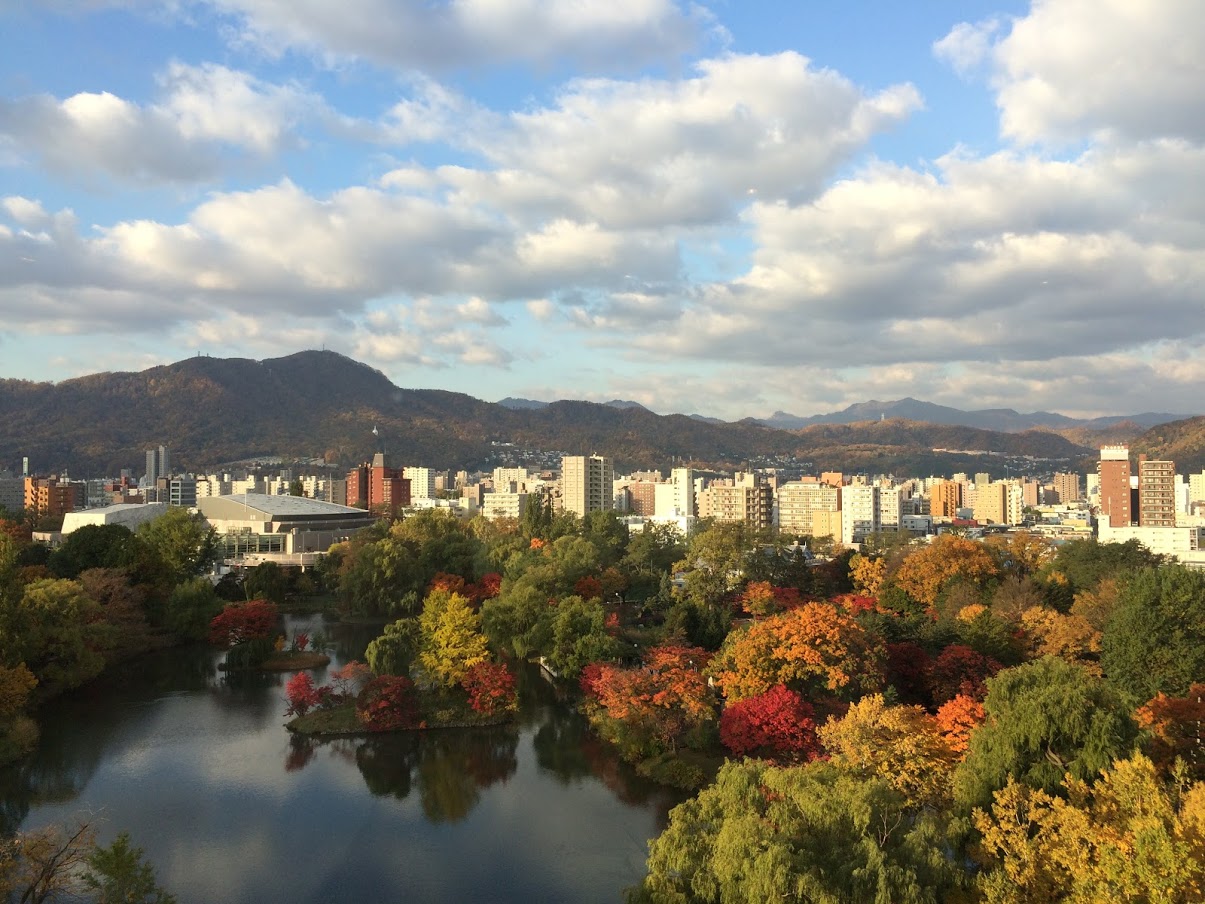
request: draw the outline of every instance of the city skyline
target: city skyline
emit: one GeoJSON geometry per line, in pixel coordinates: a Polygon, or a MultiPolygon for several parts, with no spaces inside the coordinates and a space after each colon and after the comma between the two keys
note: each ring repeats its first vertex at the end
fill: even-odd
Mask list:
{"type": "Polygon", "coordinates": [[[872,399],[912,397],[964,409],[1003,407],[1084,416],[1155,411],[1197,414],[1205,381],[1205,308],[1198,289],[1205,266],[1205,95],[1205,8],[1185,0],[978,2],[939,9],[873,3],[838,9],[643,0],[605,4],[455,2],[437,5],[361,0],[328,7],[239,0],[95,3],[0,4],[7,45],[0,70],[0,377],[59,380],[103,370],[139,370],[198,353],[263,359],[323,346],[374,366],[400,386],[456,390],[481,398],[634,400],[657,412],[733,417],[823,413],[872,399]]]}

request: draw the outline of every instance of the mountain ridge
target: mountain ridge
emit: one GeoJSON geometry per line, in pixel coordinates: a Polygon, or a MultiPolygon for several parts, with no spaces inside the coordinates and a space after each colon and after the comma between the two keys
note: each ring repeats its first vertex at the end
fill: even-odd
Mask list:
{"type": "Polygon", "coordinates": [[[115,474],[122,468],[140,469],[145,448],[166,443],[180,466],[192,469],[269,454],[326,460],[338,468],[364,459],[376,449],[373,426],[399,460],[442,467],[488,467],[499,458],[501,444],[549,453],[611,455],[620,467],[663,467],[673,461],[734,468],[753,462],[781,466],[911,473],[945,473],[993,463],[992,456],[1034,457],[1069,463],[1084,461],[1094,450],[1046,430],[1005,432],[958,425],[926,424],[899,418],[871,419],[851,424],[814,424],[791,432],[750,419],[728,424],[680,414],[658,415],[639,405],[563,400],[520,410],[452,391],[398,388],[379,370],[331,351],[307,351],[272,359],[195,357],[137,372],[98,373],[55,383],[0,379],[0,468],[14,467],[27,454],[36,473],[68,470],[77,474],[115,474]]]}

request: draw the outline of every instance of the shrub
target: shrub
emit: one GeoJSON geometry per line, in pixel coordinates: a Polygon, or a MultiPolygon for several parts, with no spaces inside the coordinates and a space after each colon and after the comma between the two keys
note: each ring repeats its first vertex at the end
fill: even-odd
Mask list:
{"type": "Polygon", "coordinates": [[[515,679],[505,664],[484,662],[471,667],[460,683],[468,695],[470,704],[476,712],[486,715],[493,715],[517,709],[517,698],[515,690],[515,679]]]}
{"type": "Polygon", "coordinates": [[[413,682],[406,676],[382,675],[369,682],[359,694],[356,704],[357,719],[370,731],[387,731],[413,727],[417,720],[417,701],[413,682]]]}

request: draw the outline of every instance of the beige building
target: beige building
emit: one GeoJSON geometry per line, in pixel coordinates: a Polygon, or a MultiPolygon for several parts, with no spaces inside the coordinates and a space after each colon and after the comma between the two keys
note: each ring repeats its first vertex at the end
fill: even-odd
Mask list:
{"type": "Polygon", "coordinates": [[[756,528],[771,527],[773,510],[773,489],[753,474],[743,474],[733,481],[715,481],[698,495],[698,513],[700,518],[711,518],[724,522],[742,522],[756,528]]]}
{"type": "Polygon", "coordinates": [[[566,456],[562,458],[561,503],[563,511],[573,512],[581,516],[593,511],[610,511],[614,509],[614,476],[612,459],[602,456],[593,455],[589,456],[566,456]]]}
{"type": "Polygon", "coordinates": [[[1175,487],[1175,462],[1164,460],[1148,460],[1140,454],[1138,462],[1138,492],[1139,502],[1138,525],[1142,527],[1176,527],[1175,487]]]}
{"type": "Polygon", "coordinates": [[[821,483],[800,481],[787,483],[779,487],[777,495],[779,527],[781,531],[792,534],[805,535],[815,535],[813,517],[816,512],[839,512],[840,491],[837,487],[821,483]]]}
{"type": "Polygon", "coordinates": [[[1053,478],[1053,485],[1059,504],[1064,504],[1082,499],[1080,475],[1075,473],[1056,473],[1053,478]]]}

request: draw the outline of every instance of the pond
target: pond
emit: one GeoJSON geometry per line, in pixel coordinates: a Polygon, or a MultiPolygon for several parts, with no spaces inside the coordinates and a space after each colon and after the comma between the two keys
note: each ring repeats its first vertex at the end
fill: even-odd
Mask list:
{"type": "MultiPolygon", "coordinates": [[[[520,713],[516,724],[488,729],[448,730],[322,741],[294,738],[284,728],[284,674],[228,677],[216,668],[222,656],[209,649],[183,649],[149,657],[41,711],[42,743],[28,762],[0,772],[0,832],[92,820],[103,844],[125,830],[154,866],[159,882],[182,902],[314,902],[402,900],[428,902],[615,902],[643,876],[648,841],[664,828],[668,811],[684,795],[643,780],[588,731],[584,720],[532,666],[519,673],[520,713]]],[[[323,631],[331,640],[332,669],[359,657],[379,628],[325,623],[319,616],[288,619],[287,631],[323,631]]],[[[314,672],[315,684],[326,682],[326,668],[314,672]]]]}

